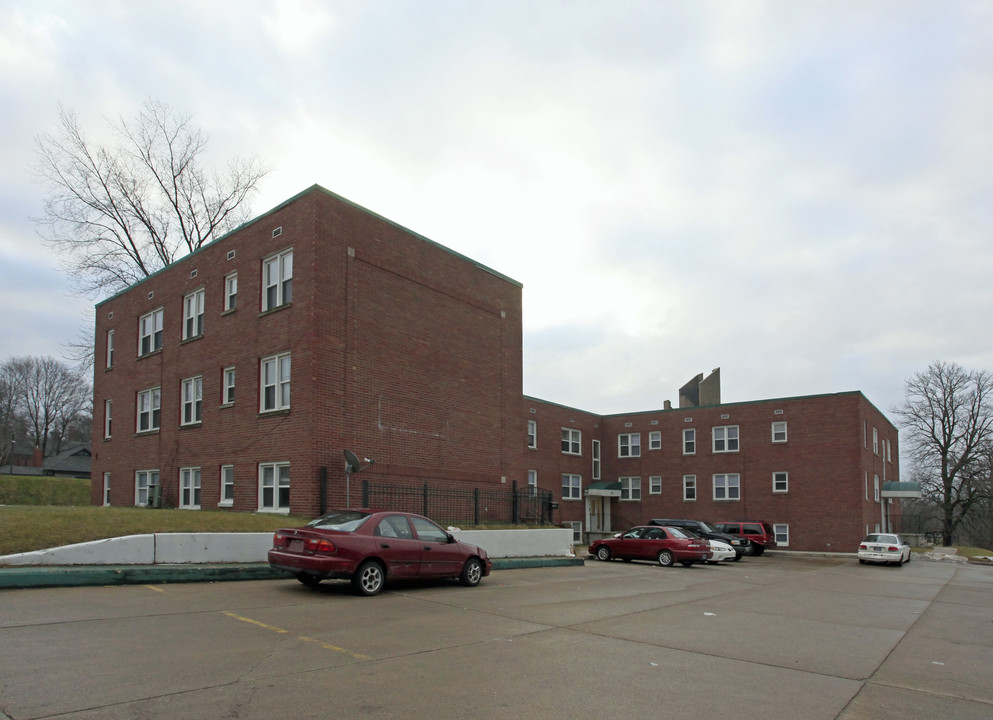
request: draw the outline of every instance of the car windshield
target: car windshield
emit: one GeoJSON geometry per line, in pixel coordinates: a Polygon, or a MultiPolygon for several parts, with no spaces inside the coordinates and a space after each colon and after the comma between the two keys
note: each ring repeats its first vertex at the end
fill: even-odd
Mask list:
{"type": "Polygon", "coordinates": [[[337,530],[345,532],[351,532],[356,530],[363,525],[370,515],[370,513],[356,510],[341,510],[328,513],[308,523],[306,527],[311,528],[337,530]]]}
{"type": "Polygon", "coordinates": [[[699,521],[699,528],[704,531],[714,533],[718,531],[714,526],[708,523],[703,521],[699,521]]]}

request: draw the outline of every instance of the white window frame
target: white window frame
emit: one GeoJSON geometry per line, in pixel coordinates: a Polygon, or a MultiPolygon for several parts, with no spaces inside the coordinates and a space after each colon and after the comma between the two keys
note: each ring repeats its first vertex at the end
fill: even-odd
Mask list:
{"type": "Polygon", "coordinates": [[[772,493],[788,493],[789,485],[789,473],[785,471],[774,471],[772,474],[772,493]]]}
{"type": "Polygon", "coordinates": [[[201,469],[198,467],[188,467],[179,469],[179,509],[200,509],[202,484],[201,469]]]}
{"type": "Polygon", "coordinates": [[[618,458],[629,458],[641,456],[641,433],[623,433],[618,435],[618,458]]]}
{"type": "Polygon", "coordinates": [[[661,450],[662,446],[662,435],[661,431],[651,431],[649,434],[649,451],[661,450]]]}
{"type": "Polygon", "coordinates": [[[111,472],[103,472],[103,489],[102,493],[103,501],[103,506],[107,507],[110,506],[111,472]]]}
{"type": "Polygon", "coordinates": [[[682,432],[682,455],[696,455],[696,428],[685,428],[682,432]]]}
{"type": "Polygon", "coordinates": [[[262,313],[292,303],[293,249],[288,249],[264,259],[262,263],[261,306],[262,313]]]}
{"type": "Polygon", "coordinates": [[[203,388],[202,375],[182,380],[181,393],[181,426],[198,425],[202,423],[202,404],[203,388]]]}
{"type": "Polygon", "coordinates": [[[163,344],[164,308],[161,307],[144,315],[139,318],[138,349],[138,356],[142,357],[161,350],[163,344]]]}
{"type": "Polygon", "coordinates": [[[289,514],[290,468],[289,462],[259,463],[258,508],[258,512],[289,514]],[[280,498],[285,489],[286,501],[285,505],[280,503],[280,498]],[[267,493],[272,495],[267,499],[267,493]]]}
{"type": "Polygon", "coordinates": [[[225,276],[224,281],[224,302],[223,311],[226,312],[234,311],[237,307],[237,276],[237,272],[232,272],[225,276]]]}
{"type": "Polygon", "coordinates": [[[880,481],[878,473],[877,475],[874,475],[874,501],[878,503],[881,499],[880,490],[880,481]]]}
{"type": "Polygon", "coordinates": [[[775,421],[771,423],[771,439],[772,443],[787,443],[787,421],[775,421]]]}
{"type": "Polygon", "coordinates": [[[641,502],[641,478],[636,476],[630,477],[620,477],[619,480],[621,484],[621,501],[636,502],[641,502]]]}
{"type": "Polygon", "coordinates": [[[789,546],[789,524],[783,523],[773,524],[773,532],[777,547],[781,548],[789,546]]]}
{"type": "Polygon", "coordinates": [[[872,434],[873,454],[879,456],[879,440],[878,429],[875,427],[873,427],[872,434]]]}
{"type": "Polygon", "coordinates": [[[739,436],[739,425],[727,425],[725,426],[716,426],[712,428],[712,449],[713,453],[734,453],[738,452],[740,447],[739,436]]]}
{"type": "Polygon", "coordinates": [[[104,439],[112,439],[112,400],[110,399],[105,400],[104,413],[104,439]]]}
{"type": "Polygon", "coordinates": [[[573,532],[572,539],[572,544],[579,544],[583,542],[582,536],[583,532],[583,525],[582,521],[566,521],[562,523],[562,526],[571,527],[573,532]]]}
{"type": "Polygon", "coordinates": [[[740,473],[717,473],[712,476],[713,486],[713,500],[716,502],[737,502],[741,500],[740,473]],[[718,496],[723,494],[723,498],[718,496]]]}
{"type": "Polygon", "coordinates": [[[234,403],[235,397],[236,372],[234,366],[230,366],[222,369],[222,405],[230,405],[234,403]]]}
{"type": "Polygon", "coordinates": [[[138,392],[136,406],[136,433],[142,433],[159,431],[161,422],[161,387],[154,387],[138,392]],[[143,416],[147,417],[147,427],[142,428],[142,420],[143,416]]]}
{"type": "Polygon", "coordinates": [[[219,478],[219,499],[218,506],[223,507],[232,507],[234,503],[234,465],[230,464],[220,465],[219,478]]]}
{"type": "Polygon", "coordinates": [[[533,498],[537,496],[537,491],[538,487],[537,480],[537,470],[529,469],[527,478],[528,488],[528,496],[533,498]]]}
{"type": "Polygon", "coordinates": [[[528,449],[537,449],[537,420],[528,420],[527,423],[528,449]]]}
{"type": "Polygon", "coordinates": [[[662,491],[662,476],[649,476],[649,495],[660,495],[662,491]]]}
{"type": "Polygon", "coordinates": [[[151,488],[159,484],[159,469],[150,470],[139,470],[135,472],[135,506],[144,507],[148,506],[151,499],[152,492],[151,488]]]}
{"type": "Polygon", "coordinates": [[[288,410],[290,406],[291,362],[291,352],[286,352],[280,354],[262,358],[260,362],[260,412],[275,412],[288,410]]]}
{"type": "Polygon", "coordinates": [[[561,475],[562,483],[562,500],[582,500],[582,476],[577,474],[564,473],[561,475]]]}
{"type": "Polygon", "coordinates": [[[570,428],[561,428],[562,453],[570,455],[581,456],[581,452],[582,434],[581,430],[570,428]]]}
{"type": "Polygon", "coordinates": [[[686,502],[696,502],[698,495],[697,475],[693,474],[683,475],[682,483],[683,501],[686,502]]]}
{"type": "Polygon", "coordinates": [[[205,295],[205,290],[201,288],[184,296],[183,309],[183,328],[182,339],[187,340],[202,336],[204,325],[205,295]]]}
{"type": "Polygon", "coordinates": [[[592,466],[591,471],[593,480],[596,481],[601,479],[601,445],[600,440],[594,439],[591,444],[592,466]]]}
{"type": "Polygon", "coordinates": [[[105,365],[105,369],[111,369],[113,366],[114,344],[114,329],[109,329],[106,334],[105,365]]]}

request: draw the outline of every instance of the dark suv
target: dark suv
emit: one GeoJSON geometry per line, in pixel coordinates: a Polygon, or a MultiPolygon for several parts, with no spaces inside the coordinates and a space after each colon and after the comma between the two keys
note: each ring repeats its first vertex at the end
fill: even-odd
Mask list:
{"type": "Polygon", "coordinates": [[[718,540],[731,546],[735,553],[734,561],[739,561],[744,554],[749,554],[751,544],[748,540],[729,533],[723,532],[709,523],[703,521],[683,519],[670,519],[654,518],[649,521],[649,525],[667,526],[681,528],[686,528],[692,530],[704,538],[718,540]]]}
{"type": "Polygon", "coordinates": [[[776,547],[774,531],[770,523],[762,521],[739,521],[737,522],[719,522],[714,525],[722,532],[735,535],[750,541],[752,549],[751,554],[756,556],[760,555],[769,547],[776,547]]]}

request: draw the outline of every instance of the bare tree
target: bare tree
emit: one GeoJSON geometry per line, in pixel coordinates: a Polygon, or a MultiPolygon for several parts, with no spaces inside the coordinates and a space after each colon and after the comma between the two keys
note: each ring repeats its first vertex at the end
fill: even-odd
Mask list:
{"type": "Polygon", "coordinates": [[[987,451],[993,436],[993,377],[987,371],[968,371],[955,363],[935,362],[925,371],[914,374],[906,383],[904,404],[895,410],[906,433],[905,447],[914,465],[914,474],[922,480],[922,493],[940,507],[943,521],[942,533],[944,545],[950,545],[957,528],[983,500],[989,488],[988,477],[987,451]]]}
{"type": "Polygon", "coordinates": [[[28,439],[42,450],[42,455],[46,457],[50,442],[60,448],[65,435],[80,416],[89,409],[91,392],[88,384],[80,373],[52,357],[22,357],[9,360],[3,364],[2,376],[11,378],[11,384],[14,389],[14,411],[22,416],[27,426],[28,439]]]}
{"type": "Polygon", "coordinates": [[[120,140],[114,147],[88,140],[74,112],[60,105],[58,133],[37,138],[36,173],[50,188],[42,217],[35,219],[46,242],[61,254],[65,270],[73,276],[81,293],[116,293],[238,225],[248,217],[247,201],[269,169],[256,158],[230,161],[224,173],[208,172],[202,165],[208,137],[192,125],[190,115],[180,114],[160,102],[149,100],[134,120],[119,119],[109,124],[120,140]]]}

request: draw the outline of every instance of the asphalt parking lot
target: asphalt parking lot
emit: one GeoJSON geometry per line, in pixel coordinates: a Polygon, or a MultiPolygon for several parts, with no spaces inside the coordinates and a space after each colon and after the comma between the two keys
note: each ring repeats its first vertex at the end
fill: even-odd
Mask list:
{"type": "Polygon", "coordinates": [[[583,566],[496,571],[476,589],[444,583],[395,585],[373,599],[356,597],[345,583],[325,583],[315,592],[292,580],[8,590],[0,591],[0,718],[156,719],[385,718],[678,718],[791,720],[990,719],[993,705],[993,568],[918,560],[900,568],[859,565],[854,559],[765,556],[725,565],[663,568],[651,564],[589,561],[583,566]]]}

